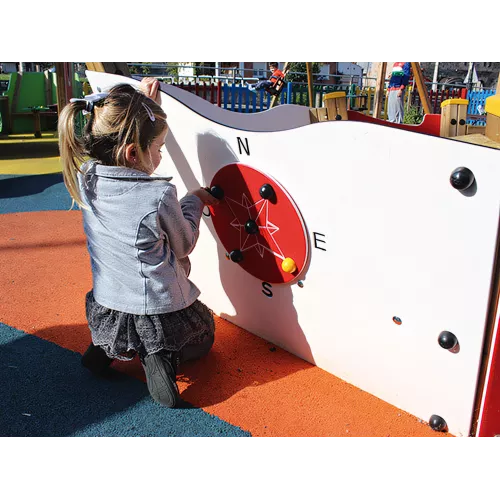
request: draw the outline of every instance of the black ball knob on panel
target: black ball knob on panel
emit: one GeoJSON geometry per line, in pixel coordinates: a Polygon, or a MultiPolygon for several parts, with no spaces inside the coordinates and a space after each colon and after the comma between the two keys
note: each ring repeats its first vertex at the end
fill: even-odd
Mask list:
{"type": "Polygon", "coordinates": [[[245,231],[249,234],[254,234],[258,233],[259,229],[258,225],[257,224],[254,220],[250,219],[245,223],[245,231]]]}
{"type": "Polygon", "coordinates": [[[442,331],[439,336],[438,338],[438,342],[440,346],[444,349],[450,350],[455,348],[458,344],[458,340],[456,336],[452,333],[448,331],[442,331]]]}
{"type": "Polygon", "coordinates": [[[275,198],[276,196],[275,192],[273,188],[270,184],[265,184],[263,185],[262,185],[259,191],[260,196],[264,199],[270,200],[275,198]]]}
{"type": "Polygon", "coordinates": [[[242,261],[243,259],[243,255],[241,251],[239,250],[234,250],[229,253],[229,257],[233,262],[238,263],[242,261]]]}
{"type": "Polygon", "coordinates": [[[224,192],[223,190],[220,186],[216,185],[215,185],[210,188],[210,192],[215,199],[221,200],[224,196],[224,192]]]}
{"type": "Polygon", "coordinates": [[[473,184],[475,179],[473,172],[469,169],[465,167],[459,167],[453,171],[450,177],[451,186],[460,191],[463,191],[469,188],[473,184]]]}
{"type": "Polygon", "coordinates": [[[429,424],[431,428],[435,431],[441,432],[445,432],[448,428],[446,421],[440,416],[438,415],[433,414],[430,418],[429,420],[429,424]]]}

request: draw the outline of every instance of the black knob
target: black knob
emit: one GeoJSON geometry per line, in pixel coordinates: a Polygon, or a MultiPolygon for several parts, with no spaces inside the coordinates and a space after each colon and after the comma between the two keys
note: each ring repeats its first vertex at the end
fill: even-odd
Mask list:
{"type": "Polygon", "coordinates": [[[457,120],[455,119],[451,119],[451,125],[455,125],[457,124],[457,120]]]}
{"type": "Polygon", "coordinates": [[[261,197],[265,199],[270,199],[275,197],[275,192],[273,188],[270,184],[266,184],[262,185],[259,191],[261,197]]]}
{"type": "Polygon", "coordinates": [[[254,234],[258,233],[259,229],[259,228],[256,222],[250,219],[245,223],[245,231],[249,234],[254,234]]]}
{"type": "Polygon", "coordinates": [[[238,263],[242,261],[243,259],[243,255],[241,251],[239,250],[234,250],[230,252],[229,256],[232,261],[238,263]]]}
{"type": "Polygon", "coordinates": [[[466,124],[464,123],[466,123],[464,119],[460,119],[459,124],[460,125],[462,126],[466,124]]]}
{"type": "Polygon", "coordinates": [[[216,185],[215,185],[210,188],[210,192],[216,199],[221,200],[224,196],[224,192],[223,190],[220,186],[216,185]]]}
{"type": "Polygon", "coordinates": [[[459,191],[463,191],[469,188],[473,184],[474,180],[474,175],[471,170],[465,167],[459,167],[453,171],[450,177],[450,182],[453,187],[459,191]]]}
{"type": "Polygon", "coordinates": [[[439,336],[438,338],[438,342],[441,347],[448,350],[455,348],[458,343],[458,340],[456,336],[452,333],[448,331],[442,331],[439,336]]]}
{"type": "Polygon", "coordinates": [[[435,431],[441,432],[442,431],[446,431],[448,427],[446,422],[443,418],[438,415],[435,415],[435,414],[430,417],[429,422],[430,427],[435,431]]]}
{"type": "Polygon", "coordinates": [[[337,114],[335,118],[335,120],[338,120],[336,121],[342,120],[342,116],[338,114],[337,114]]]}

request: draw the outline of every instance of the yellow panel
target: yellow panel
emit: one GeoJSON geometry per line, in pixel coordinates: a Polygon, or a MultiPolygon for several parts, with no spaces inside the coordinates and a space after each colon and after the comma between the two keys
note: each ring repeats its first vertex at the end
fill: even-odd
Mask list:
{"type": "Polygon", "coordinates": [[[500,94],[496,94],[498,95],[491,96],[486,99],[485,109],[486,113],[489,113],[494,115],[500,117],[500,94]]]}
{"type": "Polygon", "coordinates": [[[335,92],[329,93],[324,95],[324,100],[329,99],[337,98],[346,97],[346,93],[345,92],[337,91],[339,92],[335,92]]]}
{"type": "Polygon", "coordinates": [[[444,101],[443,100],[441,104],[441,108],[442,108],[449,105],[455,105],[464,104],[468,105],[469,103],[470,102],[466,99],[460,99],[456,98],[458,99],[448,99],[444,101]]]}
{"type": "Polygon", "coordinates": [[[12,159],[0,160],[0,175],[37,175],[61,172],[62,169],[59,157],[52,157],[50,158],[40,158],[12,159]]]}

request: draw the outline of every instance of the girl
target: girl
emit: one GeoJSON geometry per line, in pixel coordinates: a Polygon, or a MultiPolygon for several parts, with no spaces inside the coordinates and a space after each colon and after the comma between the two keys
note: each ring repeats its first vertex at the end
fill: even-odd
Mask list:
{"type": "Polygon", "coordinates": [[[141,92],[126,84],[116,86],[107,94],[94,94],[81,99],[73,99],[62,111],[58,124],[59,142],[65,184],[74,201],[81,207],[92,271],[93,289],[86,295],[86,313],[93,341],[82,358],[82,364],[96,374],[102,373],[115,359],[129,361],[138,353],[144,370],[150,395],[158,402],[169,407],[179,406],[181,402],[176,382],[177,368],[180,362],[201,357],[208,353],[214,342],[214,323],[212,312],[197,299],[201,292],[188,278],[190,270],[189,255],[196,245],[203,207],[219,203],[204,187],[191,191],[179,201],[171,178],[151,176],[161,161],[161,151],[167,132],[166,114],[152,98],[159,100],[157,80],[145,79],[141,84],[141,92]],[[75,118],[82,111],[88,118],[81,139],[75,135],[75,118]]]}

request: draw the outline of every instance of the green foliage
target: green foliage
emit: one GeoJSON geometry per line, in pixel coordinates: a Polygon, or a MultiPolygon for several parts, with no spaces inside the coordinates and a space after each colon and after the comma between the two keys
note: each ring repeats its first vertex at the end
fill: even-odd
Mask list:
{"type": "Polygon", "coordinates": [[[421,123],[423,119],[423,115],[417,106],[407,106],[405,110],[404,119],[403,123],[408,124],[419,124],[421,123]]]}
{"type": "MultiPolygon", "coordinates": [[[[291,62],[289,67],[289,71],[286,80],[294,82],[307,82],[307,67],[305,62],[291,62]],[[305,74],[292,74],[296,72],[305,74]]],[[[320,70],[320,65],[316,62],[312,62],[313,77],[316,77],[318,75],[320,70]]]]}
{"type": "MultiPolygon", "coordinates": [[[[143,75],[147,75],[151,73],[151,68],[148,66],[141,66],[141,72],[143,75]]],[[[143,62],[143,64],[153,64],[150,62],[143,62]]]]}
{"type": "Polygon", "coordinates": [[[131,74],[141,74],[145,75],[150,74],[151,70],[149,66],[142,66],[141,64],[148,65],[153,63],[150,62],[141,62],[143,63],[137,65],[133,65],[129,66],[129,70],[131,74]]]}
{"type": "Polygon", "coordinates": [[[205,75],[203,76],[209,75],[214,76],[215,74],[215,62],[196,62],[195,61],[194,66],[200,66],[194,69],[194,74],[198,76],[201,75],[205,75]]]}

